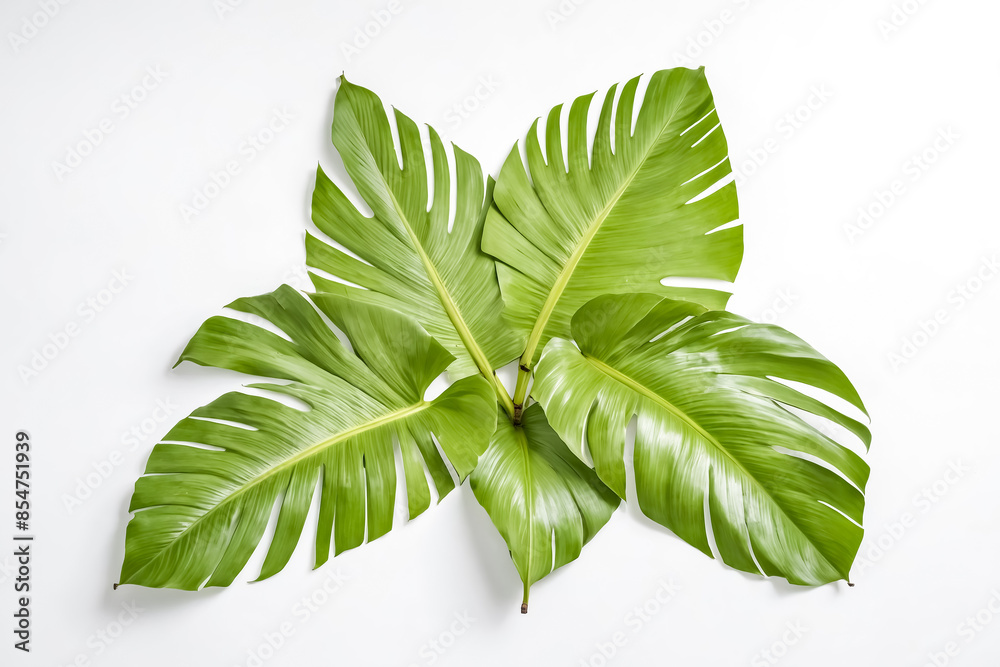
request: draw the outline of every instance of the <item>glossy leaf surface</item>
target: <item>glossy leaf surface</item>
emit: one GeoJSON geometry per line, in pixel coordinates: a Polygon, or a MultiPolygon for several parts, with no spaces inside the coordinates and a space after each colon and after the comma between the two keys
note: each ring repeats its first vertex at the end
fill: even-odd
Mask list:
{"type": "Polygon", "coordinates": [[[496,402],[487,381],[475,375],[458,381],[433,400],[423,400],[427,387],[454,359],[411,319],[392,311],[342,298],[325,298],[322,310],[348,338],[354,351],[344,345],[305,297],[285,285],[273,293],[234,301],[229,308],[267,320],[281,335],[249,322],[221,316],[207,320],[189,343],[179,359],[283,381],[249,384],[257,393],[229,392],[183,419],[154,448],[132,498],[121,583],[185,589],[229,585],[241,571],[262,538],[273,509],[277,507],[277,523],[258,579],[268,578],[283,568],[296,546],[315,496],[318,492],[318,529],[314,559],[317,567],[331,556],[382,536],[392,528],[396,496],[403,491],[396,474],[398,462],[404,471],[406,501],[410,518],[424,512],[431,500],[430,478],[440,498],[455,486],[442,452],[462,480],[471,472],[495,428],[496,402]]]}
{"type": "Polygon", "coordinates": [[[332,138],[346,170],[372,215],[363,214],[322,170],[318,170],[312,205],[312,220],[325,235],[348,250],[349,254],[310,233],[306,238],[307,263],[351,285],[313,274],[313,282],[319,292],[349,296],[354,300],[389,307],[413,317],[456,358],[450,370],[457,379],[479,372],[493,383],[500,400],[509,404],[509,397],[493,376],[493,370],[516,358],[523,348],[523,337],[506,322],[493,259],[481,250],[481,233],[492,187],[474,156],[454,147],[454,174],[450,171],[446,149],[437,133],[428,125],[429,154],[425,151],[417,124],[396,109],[392,126],[381,101],[373,92],[342,79],[335,101],[332,138]],[[393,125],[398,135],[399,152],[394,145],[393,125]]]}
{"type": "Polygon", "coordinates": [[[623,497],[626,489],[625,431],[633,415],[638,416],[632,468],[640,510],[710,556],[712,542],[723,561],[740,570],[784,577],[795,584],[818,584],[847,578],[862,537],[863,492],[870,470],[861,457],[807,423],[795,411],[807,411],[845,427],[867,445],[871,438],[866,426],[794,387],[794,383],[824,391],[864,411],[860,397],[840,369],[798,338],[777,326],[753,323],[736,315],[650,294],[602,296],[586,304],[572,319],[574,342],[555,338],[548,343],[539,364],[534,394],[543,405],[554,429],[577,455],[590,459],[602,480],[623,497]]]}
{"type": "Polygon", "coordinates": [[[619,504],[619,498],[566,447],[549,425],[540,405],[536,404],[526,409],[521,426],[513,426],[501,413],[490,445],[470,479],[472,490],[505,540],[523,584],[522,611],[526,612],[530,585],[577,558],[583,548],[608,520],[619,504]]]}
{"type": "Polygon", "coordinates": [[[484,233],[483,249],[498,259],[498,275],[513,323],[529,335],[520,363],[531,368],[551,336],[569,337],[570,317],[586,302],[604,293],[646,292],[692,300],[717,309],[725,306],[729,293],[720,290],[661,285],[664,278],[705,278],[732,282],[739,268],[743,250],[741,226],[721,227],[738,219],[735,185],[731,182],[708,194],[704,194],[731,173],[727,144],[703,70],[676,69],[654,72],[641,99],[636,99],[639,76],[609,91],[600,106],[592,149],[588,149],[587,126],[594,94],[581,96],[570,105],[566,130],[561,129],[562,104],[550,110],[545,123],[544,151],[535,121],[525,139],[526,168],[516,144],[500,170],[484,233]]]}

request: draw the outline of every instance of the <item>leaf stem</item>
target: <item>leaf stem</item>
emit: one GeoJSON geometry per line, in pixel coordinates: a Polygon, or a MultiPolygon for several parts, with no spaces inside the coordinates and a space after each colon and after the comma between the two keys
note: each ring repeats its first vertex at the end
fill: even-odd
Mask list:
{"type": "MultiPolygon", "coordinates": [[[[523,407],[527,398],[528,382],[531,376],[531,369],[526,366],[523,361],[519,366],[513,401],[514,408],[523,407]]],[[[520,421],[519,419],[514,422],[516,426],[520,421]]]]}

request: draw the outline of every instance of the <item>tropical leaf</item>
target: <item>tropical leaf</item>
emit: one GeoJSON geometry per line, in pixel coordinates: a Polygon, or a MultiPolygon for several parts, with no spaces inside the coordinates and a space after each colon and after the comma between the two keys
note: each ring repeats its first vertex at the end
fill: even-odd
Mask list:
{"type": "Polygon", "coordinates": [[[494,261],[480,249],[481,235],[493,180],[486,181],[477,159],[455,146],[454,209],[450,204],[452,181],[446,151],[438,134],[428,125],[430,173],[417,124],[399,111],[394,111],[400,151],[397,156],[390,125],[381,100],[370,90],[351,84],[343,76],[335,99],[332,139],[357,190],[374,213],[369,217],[358,210],[322,169],[318,169],[312,205],[312,219],[322,232],[356,256],[349,254],[309,233],[306,242],[308,264],[355,286],[347,285],[313,274],[316,290],[390,307],[414,318],[456,358],[449,370],[457,379],[479,372],[489,379],[506,409],[511,410],[510,398],[492,371],[517,357],[523,347],[523,337],[505,321],[494,261]],[[449,215],[455,220],[449,232],[449,215]]]}
{"type": "Polygon", "coordinates": [[[228,307],[266,320],[284,334],[229,317],[212,317],[197,332],[179,359],[285,381],[248,385],[266,395],[229,392],[180,421],[151,452],[144,476],[138,480],[130,507],[135,514],[128,526],[121,583],[185,589],[229,585],[243,568],[262,537],[274,506],[279,506],[277,523],[258,579],[270,577],[284,567],[298,541],[317,487],[319,492],[315,564],[328,560],[332,543],[335,554],[377,538],[391,530],[397,493],[396,462],[401,458],[409,517],[426,510],[431,498],[425,468],[441,498],[455,486],[434,438],[461,479],[470,473],[494,430],[497,406],[488,383],[477,375],[460,380],[432,401],[423,400],[427,387],[454,359],[411,319],[389,310],[343,298],[325,297],[321,309],[348,338],[354,351],[344,346],[307,299],[286,285],[271,294],[237,300],[228,307]]]}
{"type": "Polygon", "coordinates": [[[625,429],[633,414],[637,416],[633,469],[639,508],[648,516],[710,556],[710,537],[724,562],[742,571],[782,576],[794,584],[819,584],[847,578],[863,534],[861,526],[868,467],[859,456],[822,433],[795,412],[802,411],[833,421],[856,435],[867,447],[871,438],[866,426],[792,386],[797,383],[827,392],[864,411],[863,403],[844,373],[799,338],[776,326],[753,323],[736,315],[650,294],[606,295],[587,303],[572,319],[573,340],[551,339],[540,360],[533,395],[542,403],[554,429],[578,456],[591,458],[601,480],[623,497],[625,492],[625,429]]]}
{"type": "Polygon", "coordinates": [[[549,425],[540,405],[536,404],[524,411],[521,426],[515,426],[501,414],[490,445],[470,479],[472,490],[506,542],[513,561],[523,583],[522,613],[526,613],[530,586],[557,568],[576,559],[584,546],[608,520],[619,504],[619,498],[598,479],[597,475],[572,454],[549,425]]]}
{"type": "Polygon", "coordinates": [[[483,249],[498,259],[498,279],[514,325],[528,334],[521,360],[522,372],[514,403],[524,403],[527,375],[550,336],[569,337],[570,317],[586,302],[604,293],[644,292],[691,300],[715,309],[724,307],[730,294],[712,289],[664,286],[660,280],[671,278],[735,279],[743,255],[742,226],[719,228],[739,217],[735,185],[731,182],[702,197],[731,172],[726,143],[703,70],[674,69],[659,71],[652,75],[633,126],[633,111],[639,76],[624,84],[616,103],[616,85],[609,90],[601,106],[592,152],[587,149],[587,125],[593,94],[578,97],[569,108],[565,160],[561,124],[562,104],[553,108],[546,119],[544,155],[538,137],[538,119],[531,127],[525,141],[527,172],[516,143],[500,171],[484,230],[483,249]]]}

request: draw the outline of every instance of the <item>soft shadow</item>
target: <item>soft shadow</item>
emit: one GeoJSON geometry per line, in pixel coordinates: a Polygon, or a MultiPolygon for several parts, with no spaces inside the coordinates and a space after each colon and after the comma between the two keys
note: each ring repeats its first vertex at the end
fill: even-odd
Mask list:
{"type": "Polygon", "coordinates": [[[476,553],[480,571],[490,593],[490,613],[507,615],[508,610],[520,605],[521,582],[509,554],[506,544],[484,510],[479,504],[467,483],[458,489],[459,500],[467,528],[466,534],[476,553]],[[506,573],[498,577],[497,573],[506,573]],[[512,591],[518,594],[512,596],[512,591]]]}
{"type": "MultiPolygon", "coordinates": [[[[815,590],[816,586],[805,586],[792,584],[778,576],[765,577],[759,574],[749,573],[733,568],[717,558],[715,560],[718,565],[731,573],[735,573],[747,581],[770,585],[780,597],[789,597],[806,594],[815,590]]],[[[632,520],[641,525],[643,530],[650,530],[663,536],[676,544],[677,548],[690,549],[695,549],[667,528],[644,515],[639,508],[637,502],[623,503],[625,513],[632,520]]],[[[844,594],[851,589],[845,582],[836,582],[835,587],[838,595],[844,594]]]]}

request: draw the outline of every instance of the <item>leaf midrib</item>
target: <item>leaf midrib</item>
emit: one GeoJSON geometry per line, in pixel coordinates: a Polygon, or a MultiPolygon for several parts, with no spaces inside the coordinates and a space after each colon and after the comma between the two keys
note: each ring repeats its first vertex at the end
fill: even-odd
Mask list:
{"type": "Polygon", "coordinates": [[[483,352],[476,342],[458,307],[444,283],[437,269],[424,249],[404,212],[400,206],[394,194],[383,177],[383,182],[394,208],[418,255],[432,284],[439,294],[445,311],[473,359],[481,371],[492,373],[492,369],[483,352]]]}
{"type": "Polygon", "coordinates": [[[169,543],[126,580],[120,583],[126,584],[132,581],[158,559],[163,553],[183,539],[184,535],[194,528],[207,517],[264,481],[329,447],[353,438],[365,432],[376,429],[398,420],[407,418],[427,408],[431,403],[427,401],[421,401],[413,405],[390,413],[369,422],[341,432],[298,451],[293,456],[270,468],[264,473],[241,485],[221,501],[207,510],[188,525],[169,543]]]}
{"type": "Polygon", "coordinates": [[[484,377],[493,384],[495,392],[509,415],[513,415],[514,407],[506,390],[495,374],[491,364],[476,341],[455,302],[432,261],[425,251],[402,208],[381,171],[377,170],[394,209],[427,273],[428,277],[438,294],[446,313],[468,352],[484,377]]]}
{"type": "Polygon", "coordinates": [[[691,427],[720,452],[764,494],[772,504],[802,536],[813,548],[816,552],[835,572],[840,573],[840,569],[829,560],[826,555],[812,540],[778,502],[766,487],[735,458],[721,442],[707,431],[685,412],[634,379],[596,358],[581,352],[585,359],[606,375],[659,405],[691,427]]]}
{"type": "MultiPolygon", "coordinates": [[[[425,269],[427,275],[438,295],[445,312],[459,336],[465,348],[482,375],[491,383],[499,401],[507,413],[513,417],[514,405],[506,389],[495,373],[491,364],[473,336],[458,307],[444,283],[436,268],[425,251],[402,208],[396,198],[394,192],[381,168],[376,163],[367,138],[361,128],[356,115],[353,103],[351,103],[351,118],[355,125],[355,129],[362,139],[372,159],[372,170],[377,174],[396,213],[425,269]]],[[[395,155],[396,161],[400,157],[395,155]]]]}
{"type": "Polygon", "coordinates": [[[532,573],[534,526],[534,496],[533,479],[527,435],[525,434],[523,426],[514,426],[515,436],[521,450],[525,482],[525,512],[528,534],[526,571],[524,575],[523,604],[527,603],[532,573]]]}
{"type": "Polygon", "coordinates": [[[607,218],[625,192],[631,185],[638,173],[646,162],[654,146],[658,144],[664,132],[674,119],[676,107],[637,161],[635,166],[609,201],[597,215],[560,272],[556,279],[529,335],[521,363],[529,368],[532,368],[532,358],[558,302],[561,298],[579,262],[607,218]]]}

